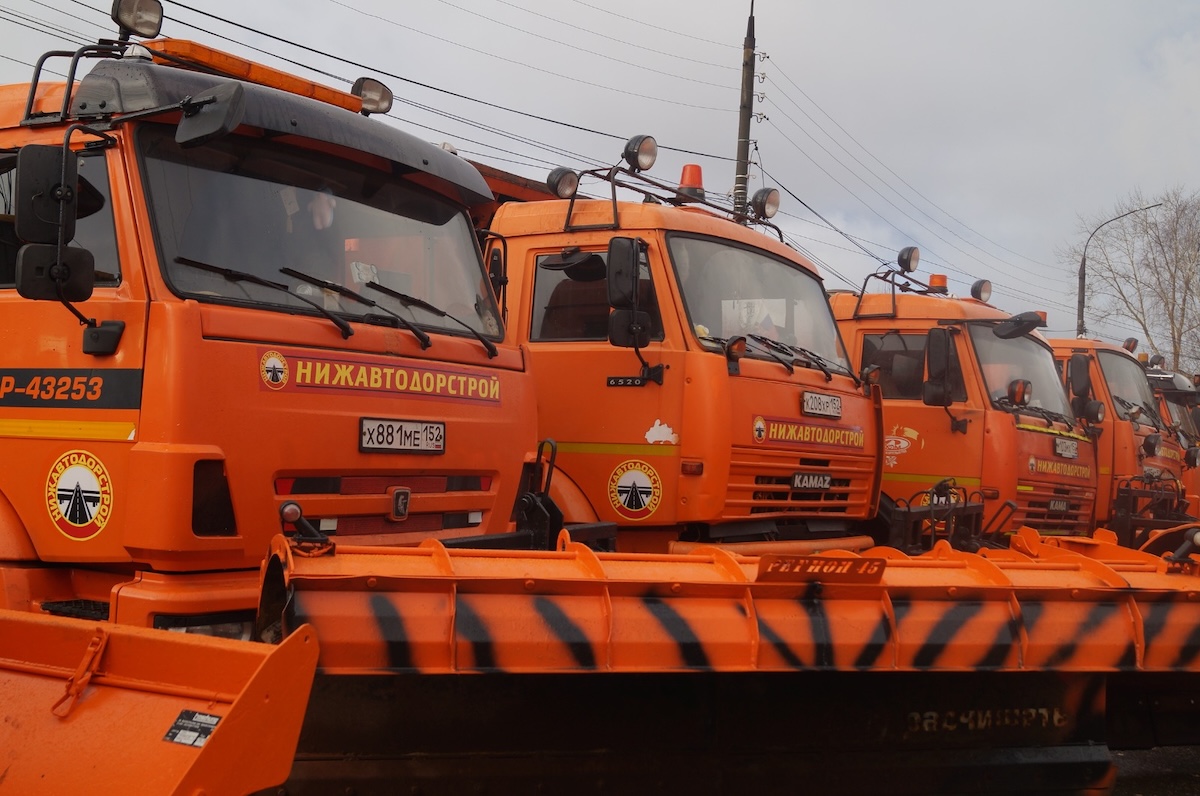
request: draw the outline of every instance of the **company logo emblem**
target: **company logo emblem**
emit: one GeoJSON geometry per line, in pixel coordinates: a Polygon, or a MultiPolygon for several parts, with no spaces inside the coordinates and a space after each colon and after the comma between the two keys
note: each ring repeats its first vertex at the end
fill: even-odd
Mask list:
{"type": "Polygon", "coordinates": [[[80,541],[91,539],[101,532],[111,517],[113,502],[112,484],[106,468],[95,455],[83,450],[73,450],[65,453],[52,465],[46,484],[45,497],[52,522],[68,538],[80,541]]]}
{"type": "Polygon", "coordinates": [[[662,484],[658,473],[648,463],[638,460],[627,460],[616,467],[610,477],[608,492],[612,506],[621,517],[635,521],[647,519],[657,510],[662,498],[662,484]]]}
{"type": "Polygon", "coordinates": [[[269,388],[277,390],[282,389],[289,381],[289,368],[286,358],[276,350],[270,350],[264,353],[260,361],[260,375],[263,381],[269,388]]]}
{"type": "Polygon", "coordinates": [[[766,423],[763,417],[759,416],[755,416],[753,423],[753,435],[756,442],[761,443],[765,441],[766,437],[766,423]]]}

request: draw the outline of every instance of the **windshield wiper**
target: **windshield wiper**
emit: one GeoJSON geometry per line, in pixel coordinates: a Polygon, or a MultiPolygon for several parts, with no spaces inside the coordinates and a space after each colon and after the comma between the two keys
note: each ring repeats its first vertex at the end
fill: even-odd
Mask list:
{"type": "Polygon", "coordinates": [[[330,281],[303,273],[289,267],[283,267],[280,272],[311,284],[351,298],[369,307],[378,309],[392,317],[404,328],[411,332],[418,340],[422,350],[429,348],[432,342],[428,334],[403,317],[389,309],[380,305],[373,300],[351,289],[330,281]]]}
{"type": "Polygon", "coordinates": [[[365,287],[373,289],[398,300],[406,307],[416,306],[439,317],[448,318],[458,323],[475,337],[485,346],[489,359],[498,356],[498,350],[494,343],[468,324],[460,319],[421,299],[396,291],[377,282],[366,282],[365,287]]]}
{"type": "Polygon", "coordinates": [[[755,334],[750,334],[749,337],[760,345],[765,353],[781,364],[785,367],[789,375],[794,374],[794,367],[792,363],[780,356],[781,351],[794,360],[794,356],[792,351],[781,348],[777,342],[769,338],[755,334]]]}
{"type": "Polygon", "coordinates": [[[173,260],[177,263],[219,274],[229,281],[234,282],[248,282],[279,290],[311,306],[336,325],[342,335],[343,339],[349,338],[354,332],[348,322],[328,310],[323,306],[303,296],[292,292],[287,285],[271,281],[253,274],[213,265],[181,256],[176,256],[173,260]]]}
{"type": "Polygon", "coordinates": [[[993,404],[1005,410],[1018,414],[1022,413],[1034,415],[1047,421],[1049,427],[1053,425],[1053,421],[1060,421],[1072,429],[1075,425],[1075,421],[1067,415],[1048,408],[1030,405],[1018,406],[1012,403],[1007,396],[994,400],[993,404]]]}
{"type": "MultiPolygon", "coordinates": [[[[832,371],[825,359],[814,352],[804,348],[785,343],[757,334],[751,334],[750,337],[765,347],[786,352],[790,357],[800,353],[810,364],[815,366],[823,373],[827,382],[832,381],[832,371]]],[[[857,379],[851,372],[847,372],[857,383],[857,379]]]]}
{"type": "MultiPolygon", "coordinates": [[[[1147,407],[1141,404],[1137,404],[1114,393],[1112,396],[1115,401],[1125,408],[1126,412],[1130,415],[1129,419],[1133,422],[1145,422],[1138,419],[1146,413],[1147,407]]],[[[1150,409],[1150,425],[1155,425],[1154,421],[1158,416],[1150,409]]]]}

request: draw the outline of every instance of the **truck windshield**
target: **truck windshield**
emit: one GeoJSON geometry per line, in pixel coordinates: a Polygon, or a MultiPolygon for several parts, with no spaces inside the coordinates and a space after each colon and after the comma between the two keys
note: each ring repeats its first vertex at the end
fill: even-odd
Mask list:
{"type": "Polygon", "coordinates": [[[1162,430],[1161,421],[1154,409],[1155,400],[1145,373],[1140,364],[1129,356],[1109,351],[1098,351],[1097,357],[1109,391],[1113,398],[1113,409],[1118,417],[1125,420],[1131,419],[1150,424],[1162,430]]]}
{"type": "Polygon", "coordinates": [[[137,133],[149,203],[167,281],[179,295],[201,300],[253,305],[291,313],[314,312],[309,300],[351,320],[369,313],[375,323],[384,318],[377,309],[282,271],[286,269],[367,294],[379,305],[430,331],[464,334],[463,326],[442,314],[364,287],[373,282],[439,309],[486,336],[500,337],[500,324],[469,219],[461,207],[386,170],[256,138],[229,135],[200,147],[183,149],[174,142],[172,127],[145,124],[137,133]],[[240,272],[288,286],[286,291],[245,280],[228,280],[219,272],[189,266],[188,261],[240,272]]]}
{"type": "Polygon", "coordinates": [[[676,234],[669,238],[669,247],[690,322],[697,337],[728,338],[739,336],[760,335],[790,346],[799,346],[844,369],[849,368],[833,316],[820,281],[806,269],[758,250],[738,247],[713,239],[689,237],[676,234]]]}
{"type": "Polygon", "coordinates": [[[995,405],[1003,407],[1007,401],[1009,384],[1016,379],[1028,380],[1032,386],[1029,403],[1030,407],[1043,409],[1069,419],[1073,418],[1069,403],[1056,367],[1052,350],[1028,335],[1009,339],[997,337],[991,324],[972,323],[968,326],[990,400],[995,405]]]}
{"type": "Polygon", "coordinates": [[[1191,414],[1190,407],[1168,395],[1164,400],[1169,416],[1169,422],[1177,428],[1184,438],[1182,441],[1185,448],[1200,440],[1200,436],[1191,414]]]}

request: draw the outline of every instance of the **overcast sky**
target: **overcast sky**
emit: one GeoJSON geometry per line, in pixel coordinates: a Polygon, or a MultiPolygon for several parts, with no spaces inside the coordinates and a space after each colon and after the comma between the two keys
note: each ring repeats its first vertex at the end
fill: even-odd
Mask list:
{"type": "MultiPolygon", "coordinates": [[[[1138,188],[1151,197],[1172,186],[1200,189],[1200,3],[1186,1],[1016,0],[998,4],[957,0],[758,0],[755,6],[757,52],[755,151],[750,190],[766,184],[786,188],[778,222],[793,242],[815,255],[829,287],[857,286],[879,263],[826,225],[827,221],[884,261],[910,243],[922,247],[922,274],[947,273],[953,291],[965,293],[976,277],[993,280],[995,303],[1007,310],[1047,309],[1052,333],[1074,334],[1077,261],[1063,252],[1087,238],[1080,219],[1106,220],[1119,200],[1138,188]]],[[[189,0],[186,6],[166,0],[165,34],[220,46],[333,85],[366,74],[381,77],[397,95],[392,122],[434,142],[452,142],[464,156],[539,179],[554,165],[592,166],[617,162],[626,136],[652,133],[662,148],[654,176],[676,182],[684,162],[700,163],[711,195],[732,192],[742,51],[750,0],[357,0],[189,0]],[[277,55],[329,74],[322,75],[276,59],[277,55]]],[[[0,0],[0,82],[25,82],[39,53],[112,34],[108,0],[0,0]]],[[[1097,313],[1088,314],[1088,327],[1116,340],[1134,331],[1097,313]]]]}

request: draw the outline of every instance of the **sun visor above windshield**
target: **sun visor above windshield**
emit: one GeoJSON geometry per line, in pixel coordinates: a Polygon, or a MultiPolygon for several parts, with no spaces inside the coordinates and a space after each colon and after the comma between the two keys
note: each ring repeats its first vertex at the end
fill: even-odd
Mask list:
{"type": "MultiPolygon", "coordinates": [[[[260,85],[244,83],[245,95],[244,124],[279,133],[291,134],[363,151],[392,161],[404,169],[423,172],[446,182],[466,206],[493,201],[493,196],[485,181],[475,168],[457,156],[396,128],[321,102],[260,85]]],[[[82,80],[73,100],[72,115],[83,117],[135,112],[177,103],[187,97],[198,99],[229,79],[221,77],[157,65],[144,61],[102,61],[82,80]]]]}

